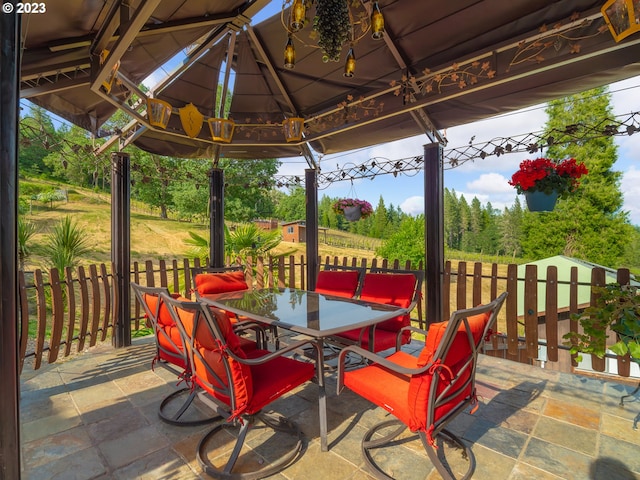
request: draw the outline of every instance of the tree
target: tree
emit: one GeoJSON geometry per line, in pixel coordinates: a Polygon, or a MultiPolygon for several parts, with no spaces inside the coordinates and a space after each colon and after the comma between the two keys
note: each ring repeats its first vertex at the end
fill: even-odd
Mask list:
{"type": "Polygon", "coordinates": [[[246,222],[259,217],[258,211],[273,210],[272,201],[269,191],[276,185],[274,179],[280,165],[280,161],[276,159],[242,160],[227,159],[221,159],[218,167],[224,170],[225,178],[225,218],[231,221],[237,221],[246,222]]]}
{"type": "Polygon", "coordinates": [[[179,218],[190,221],[197,221],[206,222],[208,216],[209,194],[209,189],[200,185],[182,181],[171,185],[170,192],[173,203],[173,207],[178,214],[179,218]]]}
{"type": "Polygon", "coordinates": [[[30,221],[26,220],[23,216],[19,216],[18,219],[17,229],[18,235],[17,234],[18,251],[19,269],[24,270],[26,258],[31,254],[31,249],[30,240],[36,232],[36,225],[30,221]]]}
{"type": "MultiPolygon", "coordinates": [[[[620,189],[620,172],[611,170],[617,158],[616,147],[612,137],[601,137],[584,142],[568,144],[551,144],[546,155],[556,161],[571,157],[586,164],[589,173],[581,179],[581,184],[578,190],[567,198],[559,200],[554,211],[544,214],[526,213],[524,217],[522,246],[524,255],[531,258],[540,258],[560,254],[576,257],[607,266],[615,267],[621,260],[625,251],[625,247],[633,233],[627,213],[622,211],[623,199],[620,189]]],[[[547,110],[548,118],[546,130],[558,129],[563,130],[566,126],[580,123],[597,124],[613,115],[607,87],[601,87],[549,103],[547,110]]]]}
{"type": "MultiPolygon", "coordinates": [[[[234,258],[232,259],[242,264],[246,264],[247,258],[260,256],[266,254],[280,244],[281,240],[281,235],[279,230],[263,230],[253,223],[239,224],[232,231],[225,225],[224,229],[225,237],[225,254],[234,258]]],[[[190,254],[203,260],[209,253],[209,241],[205,238],[193,232],[188,232],[191,237],[184,242],[191,246],[190,254]]]]}
{"type": "MultiPolygon", "coordinates": [[[[131,155],[133,185],[131,189],[132,197],[144,202],[151,206],[159,209],[161,218],[168,218],[168,210],[174,206],[173,192],[176,190],[183,193],[187,190],[190,194],[195,188],[194,182],[184,180],[188,173],[192,173],[193,163],[170,157],[166,157],[149,153],[136,149],[131,155]]],[[[189,205],[190,200],[201,200],[202,196],[186,194],[187,199],[182,199],[181,206],[186,204],[188,211],[184,216],[189,217],[196,215],[204,211],[205,216],[208,203],[189,205]]],[[[193,176],[204,175],[206,169],[202,168],[193,176]]]]}
{"type": "Polygon", "coordinates": [[[275,211],[277,218],[284,221],[293,221],[305,219],[306,215],[306,194],[305,189],[299,186],[295,186],[289,190],[289,195],[285,194],[279,198],[275,211]]]}
{"type": "Polygon", "coordinates": [[[19,138],[20,146],[18,154],[18,163],[20,171],[32,175],[51,175],[52,171],[44,162],[44,158],[51,153],[51,149],[58,149],[58,136],[52,121],[45,109],[36,105],[31,105],[29,115],[20,119],[19,132],[19,138]]]}
{"type": "Polygon", "coordinates": [[[402,262],[410,260],[412,264],[417,266],[420,261],[424,262],[425,256],[425,218],[422,214],[415,217],[407,216],[401,223],[399,229],[384,242],[376,251],[376,255],[392,260],[398,259],[402,262]]]}
{"type": "Polygon", "coordinates": [[[65,216],[55,225],[52,232],[48,234],[44,250],[45,253],[48,257],[48,263],[51,268],[57,268],[62,278],[63,276],[65,267],[75,267],[80,257],[88,252],[89,248],[84,230],[77,225],[69,216],[65,216]]]}
{"type": "Polygon", "coordinates": [[[70,183],[82,186],[99,187],[101,178],[103,188],[110,177],[110,164],[107,156],[94,156],[93,151],[94,147],[89,133],[80,127],[74,125],[70,127],[62,126],[59,133],[62,139],[61,148],[51,152],[44,158],[44,162],[56,178],[64,179],[70,183]]]}
{"type": "Polygon", "coordinates": [[[469,246],[472,242],[469,237],[469,233],[471,220],[471,210],[464,196],[465,195],[461,195],[458,202],[459,210],[459,216],[460,220],[459,227],[459,248],[464,251],[469,251],[469,246]]]}
{"type": "Polygon", "coordinates": [[[455,191],[445,188],[444,193],[444,240],[447,247],[458,250],[461,248],[461,229],[460,206],[455,191]]]}
{"type": "Polygon", "coordinates": [[[387,236],[388,213],[383,200],[382,196],[380,196],[378,204],[372,216],[371,226],[369,230],[368,235],[375,238],[383,238],[387,236]]]}
{"type": "Polygon", "coordinates": [[[522,251],[521,245],[522,231],[522,225],[523,211],[518,197],[516,197],[516,201],[511,209],[505,208],[501,218],[499,219],[498,228],[500,239],[500,249],[502,253],[510,255],[514,258],[520,256],[522,251]]]}

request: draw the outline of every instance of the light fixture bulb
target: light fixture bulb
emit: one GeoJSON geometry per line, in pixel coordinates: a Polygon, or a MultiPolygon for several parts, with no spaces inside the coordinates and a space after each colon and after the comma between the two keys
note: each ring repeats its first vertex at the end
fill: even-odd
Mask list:
{"type": "Polygon", "coordinates": [[[306,10],[303,0],[294,0],[294,1],[291,7],[290,18],[290,27],[293,32],[296,32],[302,29],[304,25],[306,10]]]}
{"type": "Polygon", "coordinates": [[[356,61],[354,53],[352,46],[348,52],[345,63],[344,76],[350,78],[354,76],[356,61]]]}
{"type": "Polygon", "coordinates": [[[384,18],[380,10],[378,5],[378,1],[374,1],[372,8],[371,21],[372,38],[376,40],[382,39],[384,34],[384,18]]]}
{"type": "Polygon", "coordinates": [[[289,69],[293,69],[295,65],[295,50],[292,38],[293,37],[289,36],[284,52],[284,64],[285,68],[289,69]]]}

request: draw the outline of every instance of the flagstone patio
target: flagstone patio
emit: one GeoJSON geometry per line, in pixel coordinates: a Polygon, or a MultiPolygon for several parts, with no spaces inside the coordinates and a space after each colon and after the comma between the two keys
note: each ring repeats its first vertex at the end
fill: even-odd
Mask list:
{"type": "MultiPolygon", "coordinates": [[[[98,346],[70,360],[33,371],[26,365],[21,378],[22,465],[25,479],[193,479],[206,478],[196,460],[196,444],[209,426],[177,427],[163,423],[156,414],[160,400],[177,387],[175,375],[160,366],[150,369],[155,346],[151,337],[136,339],[127,349],[114,349],[107,345],[98,346]]],[[[473,479],[510,480],[533,479],[640,479],[640,396],[629,397],[620,407],[620,396],[632,392],[634,386],[541,369],[481,355],[478,372],[479,409],[473,414],[463,413],[452,423],[453,430],[471,444],[478,464],[473,479]]],[[[366,469],[360,452],[360,442],[367,428],[388,414],[348,391],[336,397],[335,374],[327,377],[329,434],[329,452],[321,452],[317,424],[317,385],[309,383],[272,404],[274,410],[294,420],[304,432],[307,443],[303,456],[273,479],[349,479],[356,480],[373,478],[366,469]]],[[[379,454],[378,460],[389,467],[397,479],[435,479],[440,477],[417,441],[402,444],[379,454]]],[[[277,453],[277,442],[269,442],[265,432],[258,435],[240,460],[247,465],[266,462],[277,453]]],[[[233,442],[221,442],[216,451],[223,455],[233,442]]],[[[198,404],[200,414],[208,411],[206,405],[198,404]]]]}

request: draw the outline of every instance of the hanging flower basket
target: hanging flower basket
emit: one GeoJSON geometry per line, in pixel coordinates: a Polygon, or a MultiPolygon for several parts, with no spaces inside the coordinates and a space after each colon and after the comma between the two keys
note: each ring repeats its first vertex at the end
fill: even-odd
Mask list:
{"type": "Polygon", "coordinates": [[[578,179],[589,172],[583,162],[578,164],[574,158],[569,158],[559,163],[547,158],[540,158],[533,160],[525,160],[521,162],[519,170],[513,174],[509,184],[515,187],[519,194],[524,194],[529,211],[552,211],[558,198],[565,198],[571,193],[576,191],[580,183],[578,179]]]}
{"type": "Polygon", "coordinates": [[[525,191],[524,194],[527,206],[530,211],[534,212],[553,211],[558,198],[558,191],[553,191],[548,193],[541,191],[525,191]]]}
{"type": "Polygon", "coordinates": [[[357,199],[345,198],[347,199],[340,199],[333,204],[333,211],[337,214],[344,215],[348,221],[357,221],[362,218],[366,218],[373,213],[373,209],[370,203],[366,201],[357,199]]]}

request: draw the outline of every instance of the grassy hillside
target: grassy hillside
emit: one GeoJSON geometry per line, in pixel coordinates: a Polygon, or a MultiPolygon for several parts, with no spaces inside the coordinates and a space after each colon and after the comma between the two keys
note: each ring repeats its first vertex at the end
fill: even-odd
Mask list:
{"type": "MultiPolygon", "coordinates": [[[[46,260],[42,254],[43,246],[52,227],[62,216],[69,215],[74,219],[87,235],[90,252],[82,258],[82,264],[110,262],[110,222],[111,208],[109,195],[96,193],[90,190],[74,187],[69,190],[68,200],[45,203],[35,200],[30,201],[30,213],[26,214],[25,218],[36,225],[36,233],[29,242],[33,253],[27,260],[25,266],[27,270],[46,267],[46,260]]],[[[132,207],[131,220],[131,261],[182,258],[189,256],[189,246],[183,242],[189,238],[188,232],[194,232],[206,238],[208,237],[208,226],[204,225],[160,218],[146,207],[134,203],[132,207]]],[[[350,248],[326,245],[321,235],[319,248],[320,254],[324,259],[325,255],[342,257],[375,258],[371,249],[350,248]]],[[[343,244],[356,245],[377,245],[380,241],[348,233],[329,229],[328,235],[334,239],[341,239],[343,244]]],[[[289,255],[306,255],[305,244],[283,242],[273,253],[289,255]]],[[[41,182],[29,181],[29,185],[36,189],[41,182]]],[[[66,188],[42,182],[48,188],[66,188]]]]}

